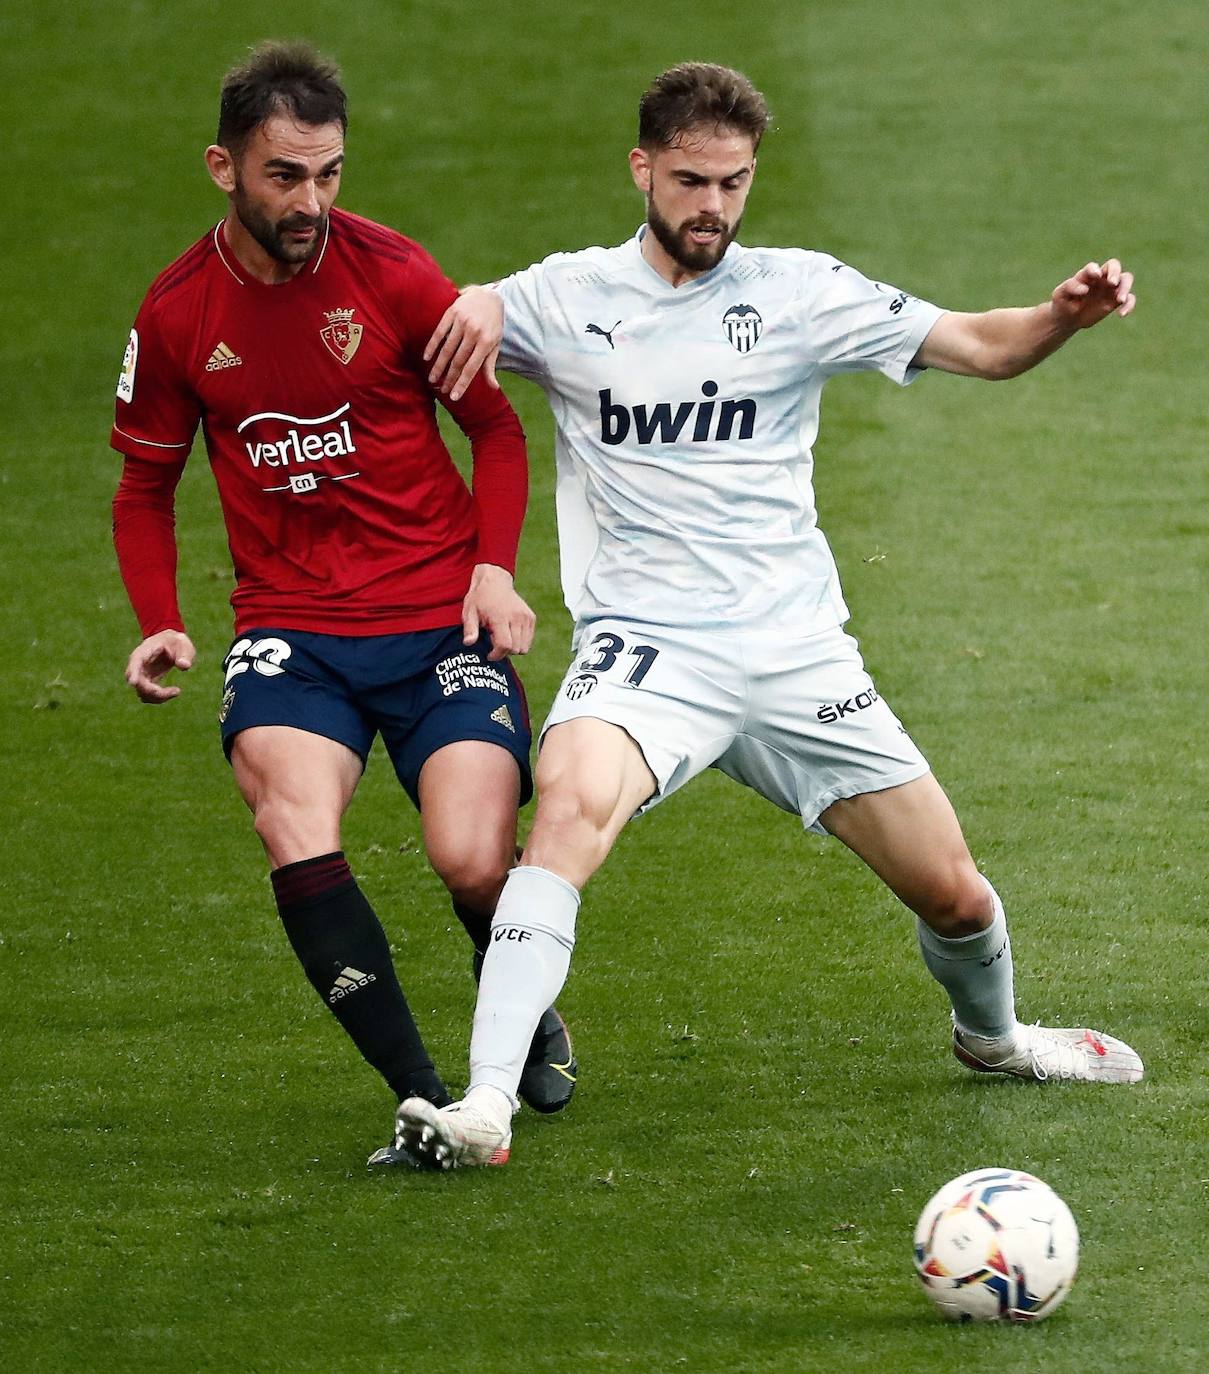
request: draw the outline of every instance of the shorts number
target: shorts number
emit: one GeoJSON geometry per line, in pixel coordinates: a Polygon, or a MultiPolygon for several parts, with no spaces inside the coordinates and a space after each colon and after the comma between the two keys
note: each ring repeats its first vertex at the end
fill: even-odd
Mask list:
{"type": "Polygon", "coordinates": [[[233,644],[225,661],[226,672],[224,685],[229,685],[233,678],[252,669],[264,676],[280,676],[285,670],[281,665],[292,653],[291,647],[283,640],[272,636],[255,641],[243,637],[233,644]]]}
{"type": "Polygon", "coordinates": [[[605,674],[611,670],[622,653],[627,653],[636,658],[636,662],[624,679],[628,685],[638,687],[653,665],[660,651],[650,645],[637,645],[627,648],[623,639],[613,633],[603,632],[593,637],[589,647],[589,653],[579,664],[581,669],[605,674]]]}

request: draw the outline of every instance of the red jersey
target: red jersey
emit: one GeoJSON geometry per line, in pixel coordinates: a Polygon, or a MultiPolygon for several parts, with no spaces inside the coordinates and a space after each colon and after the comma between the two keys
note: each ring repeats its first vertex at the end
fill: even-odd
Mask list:
{"type": "MultiPolygon", "coordinates": [[[[238,633],[256,625],[365,636],[456,624],[475,563],[492,563],[513,571],[528,487],[524,437],[511,406],[479,377],[450,411],[472,444],[473,497],[458,472],[439,432],[422,349],[457,290],[418,243],[355,215],[332,208],[324,240],[304,267],[284,284],[268,285],[253,278],[230,251],[221,223],[159,275],[147,294],[131,332],[119,385],[111,445],[124,455],[161,466],[168,503],[200,421],[220,497],[237,583],[232,599],[238,633]]],[[[124,573],[146,634],[179,622],[160,596],[154,612],[139,603],[132,582],[150,573],[170,579],[175,567],[170,523],[135,539],[136,513],[154,506],[145,489],[156,471],[143,467],[114,507],[124,573]],[[129,515],[125,551],[121,521],[129,515]]]]}

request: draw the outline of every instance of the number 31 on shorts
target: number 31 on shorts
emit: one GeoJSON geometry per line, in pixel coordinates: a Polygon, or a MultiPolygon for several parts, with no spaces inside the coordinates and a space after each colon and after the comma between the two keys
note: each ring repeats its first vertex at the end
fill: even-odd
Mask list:
{"type": "Polygon", "coordinates": [[[624,666],[629,665],[623,679],[628,686],[638,687],[659,655],[659,650],[649,645],[627,645],[621,637],[609,632],[602,632],[592,638],[585,654],[576,665],[579,669],[603,675],[608,673],[622,660],[624,666]]]}

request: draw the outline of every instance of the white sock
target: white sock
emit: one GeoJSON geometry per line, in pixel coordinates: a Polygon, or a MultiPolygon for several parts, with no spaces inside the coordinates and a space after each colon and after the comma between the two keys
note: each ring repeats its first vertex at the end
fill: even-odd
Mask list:
{"type": "Polygon", "coordinates": [[[1016,1024],[1011,947],[1003,906],[991,884],[984,878],[993,906],[993,918],[990,927],[973,935],[951,939],[938,936],[921,919],[917,923],[917,932],[924,961],[930,973],[946,990],[951,1001],[957,1026],[961,1033],[992,1041],[1014,1040],[1016,1024]]]}
{"type": "Polygon", "coordinates": [[[515,1109],[517,1105],[516,1090],[539,1018],[555,1000],[566,979],[575,938],[575,923],[581,896],[573,885],[546,869],[523,865],[512,870],[504,886],[492,922],[490,943],[483,964],[470,1048],[471,1090],[489,1086],[505,1094],[515,1109]]]}

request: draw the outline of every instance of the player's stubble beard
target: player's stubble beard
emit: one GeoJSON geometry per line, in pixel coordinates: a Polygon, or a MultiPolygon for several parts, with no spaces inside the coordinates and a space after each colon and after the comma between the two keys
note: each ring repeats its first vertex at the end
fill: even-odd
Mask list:
{"type": "Polygon", "coordinates": [[[242,182],[237,175],[232,201],[238,218],[245,229],[271,258],[283,264],[296,266],[307,261],[324,237],[327,221],[326,212],[315,218],[294,214],[275,222],[268,217],[248,195],[242,182]],[[283,236],[288,230],[314,227],[316,232],[309,241],[297,244],[288,243],[283,236]]]}
{"type": "Polygon", "coordinates": [[[647,195],[647,224],[662,248],[680,267],[692,272],[706,272],[716,266],[737,234],[742,222],[742,215],[731,225],[720,218],[700,217],[684,221],[677,229],[659,212],[652,192],[647,195]],[[695,245],[686,237],[692,228],[716,227],[721,231],[713,244],[695,245]]]}

